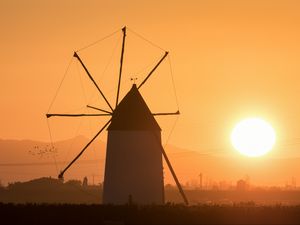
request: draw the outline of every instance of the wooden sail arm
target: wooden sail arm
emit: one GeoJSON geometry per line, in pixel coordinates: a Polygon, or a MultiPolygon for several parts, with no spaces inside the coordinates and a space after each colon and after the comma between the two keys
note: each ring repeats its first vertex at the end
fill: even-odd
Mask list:
{"type": "Polygon", "coordinates": [[[46,117],[49,118],[54,116],[61,117],[79,117],[90,116],[90,117],[94,116],[98,117],[96,116],[110,116],[112,115],[107,113],[105,114],[46,114],[46,117]]]}
{"type": "Polygon", "coordinates": [[[105,96],[95,81],[88,70],[83,62],[77,53],[78,52],[74,52],[74,55],[73,56],[78,59],[78,60],[81,64],[86,72],[90,79],[94,84],[100,93],[103,98],[106,102],[108,106],[109,106],[112,111],[113,111],[113,109],[105,96]]]}
{"type": "Polygon", "coordinates": [[[121,83],[122,72],[123,64],[124,53],[125,47],[126,30],[126,26],[122,28],[123,36],[122,48],[121,52],[120,65],[119,73],[118,86],[117,90],[116,103],[115,107],[117,107],[119,99],[119,95],[121,83]]]}
{"type": "Polygon", "coordinates": [[[150,77],[157,68],[166,57],[168,54],[167,50],[164,55],[154,67],[147,76],[138,87],[138,89],[141,88],[141,87],[150,77]]]}
{"type": "Polygon", "coordinates": [[[71,166],[84,152],[88,147],[100,134],[109,124],[111,122],[111,118],[100,130],[86,145],[76,157],[66,166],[64,170],[62,170],[58,176],[59,179],[63,179],[64,174],[71,166]]]}
{"type": "Polygon", "coordinates": [[[183,199],[186,205],[190,204],[189,203],[187,198],[177,177],[173,168],[165,152],[163,147],[160,142],[160,147],[165,160],[169,168],[174,179],[176,184],[183,199]]]}
{"type": "Polygon", "coordinates": [[[183,199],[185,204],[188,205],[189,203],[187,198],[179,181],[168,157],[162,145],[160,140],[156,134],[154,132],[153,134],[156,140],[159,147],[160,148],[164,158],[171,173],[175,182],[180,193],[183,199]]]}
{"type": "Polygon", "coordinates": [[[89,105],[86,106],[89,108],[90,108],[103,112],[107,113],[111,115],[112,115],[112,113],[108,111],[101,109],[100,108],[89,105]]]}
{"type": "Polygon", "coordinates": [[[153,116],[157,116],[168,115],[179,115],[180,114],[179,110],[175,112],[165,113],[152,113],[153,116]]]}

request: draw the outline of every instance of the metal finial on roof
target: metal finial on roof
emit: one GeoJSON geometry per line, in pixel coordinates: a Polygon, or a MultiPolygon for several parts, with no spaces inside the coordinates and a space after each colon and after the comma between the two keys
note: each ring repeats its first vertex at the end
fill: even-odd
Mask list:
{"type": "Polygon", "coordinates": [[[132,80],[135,85],[138,78],[137,77],[134,77],[130,78],[131,82],[132,80]]]}

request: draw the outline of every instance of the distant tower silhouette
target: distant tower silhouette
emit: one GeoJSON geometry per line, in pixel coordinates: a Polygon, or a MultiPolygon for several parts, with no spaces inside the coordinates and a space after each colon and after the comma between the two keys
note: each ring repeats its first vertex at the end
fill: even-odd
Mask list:
{"type": "Polygon", "coordinates": [[[84,177],[82,185],[83,187],[87,187],[88,185],[88,181],[87,177],[84,177]]]}
{"type": "Polygon", "coordinates": [[[203,183],[202,179],[203,179],[202,173],[200,173],[199,176],[199,187],[201,191],[203,188],[203,183]]]}

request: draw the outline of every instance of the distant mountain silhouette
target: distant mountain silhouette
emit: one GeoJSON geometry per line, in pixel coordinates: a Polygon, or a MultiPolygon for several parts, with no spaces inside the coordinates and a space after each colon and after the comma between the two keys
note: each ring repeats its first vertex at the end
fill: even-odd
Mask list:
{"type": "MultiPolygon", "coordinates": [[[[0,145],[1,153],[0,164],[5,163],[27,163],[33,161],[37,158],[41,159],[42,158],[51,158],[51,154],[38,155],[38,150],[40,149],[42,150],[46,149],[47,147],[51,147],[51,144],[47,142],[36,141],[32,140],[6,140],[0,139],[0,145]],[[36,152],[36,156],[34,156],[29,152],[36,152]],[[37,146],[39,149],[34,149],[37,146]]],[[[53,143],[58,152],[58,156],[66,150],[70,150],[69,154],[72,154],[75,150],[74,155],[78,151],[78,147],[85,144],[89,140],[83,136],[78,136],[72,139],[64,140],[53,143]]],[[[100,145],[104,146],[104,143],[100,143],[100,145]]],[[[99,145],[99,140],[97,143],[99,145]]]]}
{"type": "MultiPolygon", "coordinates": [[[[228,156],[215,156],[207,154],[201,154],[200,152],[168,145],[166,150],[177,174],[179,179],[183,183],[193,180],[197,183],[199,179],[198,174],[203,172],[203,184],[215,181],[226,180],[234,183],[246,175],[250,175],[250,181],[252,184],[269,185],[284,185],[286,181],[290,181],[293,176],[297,178],[297,172],[300,168],[300,158],[277,158],[265,157],[254,159],[247,158],[234,153],[228,149],[228,156]]],[[[27,181],[38,177],[51,176],[56,178],[59,172],[81,149],[90,139],[83,136],[79,136],[72,139],[65,140],[53,143],[57,150],[56,158],[57,168],[52,154],[46,153],[42,155],[37,154],[33,155],[32,152],[37,152],[41,149],[45,149],[49,148],[50,143],[31,140],[6,140],[0,139],[0,181],[5,184],[8,182],[19,181],[27,181]],[[35,149],[36,145],[40,149],[35,149]]],[[[74,179],[82,180],[86,175],[91,183],[94,177],[94,182],[98,183],[103,181],[103,173],[104,169],[106,144],[98,139],[90,147],[65,175],[65,180],[74,179]]],[[[174,183],[165,165],[165,183],[174,183]]]]}
{"type": "MultiPolygon", "coordinates": [[[[16,181],[24,181],[33,179],[39,177],[48,176],[57,177],[58,173],[80,150],[89,140],[89,139],[83,136],[79,136],[74,138],[53,143],[54,149],[51,149],[51,145],[50,143],[31,140],[6,140],[0,139],[0,180],[4,183],[16,181]]],[[[100,170],[99,166],[103,165],[105,157],[105,145],[106,144],[97,139],[90,147],[81,158],[73,167],[67,175],[67,179],[77,179],[82,180],[83,176],[95,174],[95,176],[99,175],[100,170]],[[80,165],[85,165],[81,167],[80,165]]]]}

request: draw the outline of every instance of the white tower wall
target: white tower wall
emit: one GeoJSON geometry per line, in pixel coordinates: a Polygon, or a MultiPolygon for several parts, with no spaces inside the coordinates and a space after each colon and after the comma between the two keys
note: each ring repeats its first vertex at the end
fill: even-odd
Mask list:
{"type": "Polygon", "coordinates": [[[108,133],[104,182],[103,191],[103,204],[123,204],[128,203],[130,196],[131,196],[133,202],[139,204],[164,204],[164,198],[163,168],[162,159],[162,153],[160,147],[161,136],[160,131],[128,130],[110,130],[108,133]]]}

